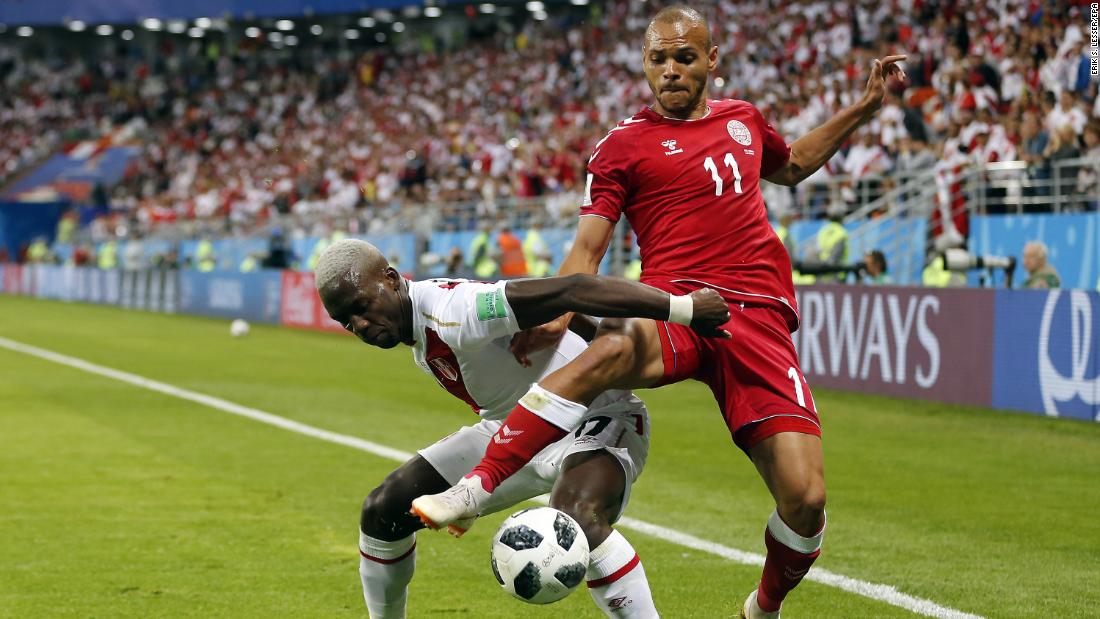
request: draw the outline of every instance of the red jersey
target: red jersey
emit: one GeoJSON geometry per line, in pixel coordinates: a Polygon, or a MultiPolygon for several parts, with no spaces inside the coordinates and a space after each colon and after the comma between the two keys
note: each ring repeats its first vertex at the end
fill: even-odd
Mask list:
{"type": "Polygon", "coordinates": [[[596,145],[588,165],[588,178],[580,216],[600,216],[615,223],[624,212],[637,237],[643,268],[642,281],[663,289],[662,282],[696,282],[717,289],[729,301],[758,303],[773,306],[785,316],[790,330],[796,329],[798,322],[789,256],[769,223],[759,181],[786,165],[791,149],[754,106],[741,100],[708,101],[709,112],[695,121],[666,118],[647,108],[616,126],[596,145]]]}

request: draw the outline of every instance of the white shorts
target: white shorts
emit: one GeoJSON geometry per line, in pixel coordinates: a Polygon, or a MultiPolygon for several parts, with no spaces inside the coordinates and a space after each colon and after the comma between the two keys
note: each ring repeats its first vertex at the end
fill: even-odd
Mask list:
{"type": "MultiPolygon", "coordinates": [[[[646,405],[632,394],[596,408],[603,396],[595,402],[577,429],[540,452],[523,468],[500,485],[485,504],[482,514],[489,514],[509,508],[523,501],[550,491],[559,476],[564,458],[574,453],[604,449],[616,458],[623,467],[627,481],[619,513],[624,511],[629,499],[631,485],[641,473],[647,457],[650,431],[646,405]]],[[[464,427],[418,452],[448,483],[453,484],[469,472],[480,462],[492,437],[502,425],[503,420],[483,420],[476,424],[464,427]]]]}

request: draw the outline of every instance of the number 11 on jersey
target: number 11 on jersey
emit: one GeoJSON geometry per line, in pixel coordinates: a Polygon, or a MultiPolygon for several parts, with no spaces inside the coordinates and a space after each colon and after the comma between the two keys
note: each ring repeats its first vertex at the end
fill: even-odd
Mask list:
{"type": "MultiPolygon", "coordinates": [[[[723,192],[724,182],[719,173],[718,167],[712,157],[708,156],[704,163],[704,168],[710,172],[715,185],[715,196],[721,196],[723,192]]],[[[726,166],[732,169],[734,177],[734,187],[735,193],[739,194],[743,193],[741,182],[742,178],[736,160],[731,153],[725,153],[724,162],[726,166]]]]}

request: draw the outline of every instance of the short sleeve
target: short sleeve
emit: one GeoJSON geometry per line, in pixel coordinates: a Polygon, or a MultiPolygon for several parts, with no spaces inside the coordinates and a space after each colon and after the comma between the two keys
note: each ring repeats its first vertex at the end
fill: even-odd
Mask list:
{"type": "Polygon", "coordinates": [[[790,157],[790,149],[783,138],[764,118],[761,112],[753,106],[753,113],[762,137],[763,150],[761,160],[760,178],[765,178],[771,175],[786,165],[790,157]]]}
{"type": "Polygon", "coordinates": [[[506,298],[505,280],[494,283],[468,282],[449,284],[445,294],[439,295],[425,317],[433,327],[444,342],[454,350],[469,350],[483,347],[494,340],[520,332],[517,320],[506,298]]]}
{"type": "Polygon", "coordinates": [[[585,191],[580,210],[580,216],[598,216],[613,222],[618,221],[627,198],[628,192],[629,159],[630,151],[623,136],[614,133],[622,128],[618,127],[597,144],[588,165],[585,191]]]}

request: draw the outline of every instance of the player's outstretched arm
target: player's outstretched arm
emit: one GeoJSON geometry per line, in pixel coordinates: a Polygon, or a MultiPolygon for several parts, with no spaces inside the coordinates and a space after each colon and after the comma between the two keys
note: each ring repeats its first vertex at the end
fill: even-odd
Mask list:
{"type": "Polygon", "coordinates": [[[728,304],[717,292],[705,288],[683,296],[676,296],[644,284],[623,279],[584,274],[574,274],[569,276],[539,279],[514,280],[507,283],[505,291],[510,305],[521,328],[527,328],[545,323],[568,312],[574,312],[603,317],[634,317],[669,321],[689,325],[702,335],[710,337],[730,337],[729,333],[719,327],[730,318],[728,304]]]}
{"type": "MultiPolygon", "coordinates": [[[[568,275],[579,273],[595,274],[611,240],[614,229],[613,223],[601,217],[595,216],[580,217],[575,239],[571,249],[561,266],[558,275],[568,275]]],[[[522,331],[514,336],[510,345],[510,350],[518,362],[525,367],[530,365],[529,355],[533,352],[554,346],[565,333],[567,326],[571,324],[571,315],[565,314],[559,319],[522,331]]]]}
{"type": "Polygon", "coordinates": [[[904,72],[897,63],[906,59],[906,55],[893,55],[873,60],[871,71],[864,94],[859,102],[839,112],[823,124],[790,144],[791,151],[788,163],[765,179],[780,185],[793,186],[811,175],[827,162],[858,127],[870,120],[881,107],[886,93],[886,78],[892,75],[899,80],[905,80],[904,72]]]}

